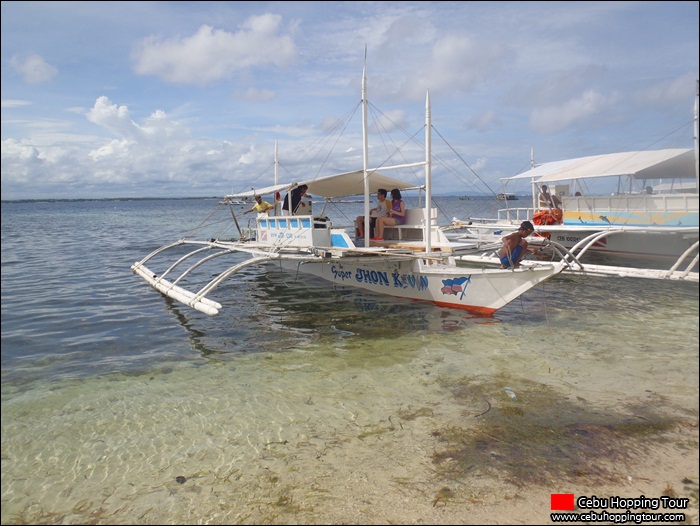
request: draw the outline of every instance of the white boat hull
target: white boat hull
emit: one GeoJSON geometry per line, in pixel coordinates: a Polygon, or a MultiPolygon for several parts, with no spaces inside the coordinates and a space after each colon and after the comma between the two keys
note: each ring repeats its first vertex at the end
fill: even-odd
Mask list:
{"type": "Polygon", "coordinates": [[[481,315],[490,315],[540,283],[561,272],[563,265],[559,263],[535,267],[524,267],[509,271],[436,264],[422,259],[390,260],[372,262],[346,258],[342,260],[312,261],[301,263],[282,259],[282,265],[289,270],[307,273],[338,285],[349,286],[380,294],[415,300],[429,301],[439,306],[462,309],[481,315]]]}

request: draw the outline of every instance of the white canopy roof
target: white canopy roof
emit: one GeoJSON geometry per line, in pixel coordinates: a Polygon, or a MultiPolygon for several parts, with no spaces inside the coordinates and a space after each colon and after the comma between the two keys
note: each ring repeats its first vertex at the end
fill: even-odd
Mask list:
{"type": "MultiPolygon", "coordinates": [[[[344,173],[322,177],[316,179],[291,183],[287,183],[252,189],[248,191],[224,196],[228,198],[241,198],[259,195],[263,196],[289,190],[305,183],[308,187],[307,193],[315,197],[336,198],[364,195],[364,170],[344,173]]],[[[376,171],[370,171],[369,176],[369,193],[376,193],[377,189],[384,188],[389,192],[393,189],[406,190],[418,189],[423,187],[386,176],[376,171]]]]}
{"type": "Polygon", "coordinates": [[[666,149],[651,151],[636,151],[599,155],[545,163],[508,179],[533,179],[539,183],[577,179],[619,176],[628,176],[638,179],[680,179],[695,178],[695,156],[692,149],[666,149]]]}

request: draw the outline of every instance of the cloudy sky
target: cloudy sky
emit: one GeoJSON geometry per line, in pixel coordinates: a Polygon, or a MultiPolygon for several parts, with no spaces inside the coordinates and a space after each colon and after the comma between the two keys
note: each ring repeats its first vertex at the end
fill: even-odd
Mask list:
{"type": "MultiPolygon", "coordinates": [[[[431,93],[433,126],[449,147],[433,139],[435,149],[460,159],[482,180],[496,187],[499,180],[527,169],[532,149],[538,162],[620,151],[693,146],[693,109],[698,71],[698,2],[79,2],[2,2],[2,199],[217,196],[273,182],[274,142],[279,144],[280,180],[299,180],[317,173],[317,165],[301,165],[299,154],[356,107],[361,98],[361,77],[367,51],[368,100],[397,126],[415,133],[424,123],[426,89],[431,93]]],[[[329,165],[329,172],[358,169],[356,150],[345,147],[329,165]]],[[[459,177],[437,171],[433,183],[436,193],[466,193],[455,186],[459,177]]],[[[370,165],[379,165],[384,159],[370,159],[370,165]]]]}

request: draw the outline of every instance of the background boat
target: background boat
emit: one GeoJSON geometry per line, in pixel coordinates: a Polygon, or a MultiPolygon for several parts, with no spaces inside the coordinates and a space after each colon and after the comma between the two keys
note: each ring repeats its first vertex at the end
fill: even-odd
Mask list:
{"type": "Polygon", "coordinates": [[[603,234],[587,247],[587,251],[627,259],[628,264],[639,266],[637,259],[657,259],[670,265],[698,242],[698,194],[690,184],[695,180],[695,155],[692,149],[623,152],[545,163],[509,179],[509,181],[529,180],[535,188],[547,183],[561,201],[561,208],[555,210],[540,206],[537,197],[538,192],[533,191],[533,203],[528,207],[499,209],[496,220],[472,221],[471,231],[481,235],[517,228],[523,220],[530,220],[535,224],[537,233],[559,243],[567,249],[581,248],[580,242],[593,234],[603,234]],[[604,195],[594,195],[589,192],[605,179],[613,180],[612,185],[618,191],[604,195]],[[668,192],[654,192],[650,181],[666,181],[658,186],[668,192]]]}
{"type": "Polygon", "coordinates": [[[532,203],[530,207],[500,208],[496,217],[455,219],[454,225],[464,224],[467,237],[482,238],[491,234],[499,235],[505,231],[516,230],[522,221],[529,220],[535,224],[538,235],[557,243],[567,250],[574,250],[581,259],[600,254],[618,259],[616,263],[639,268],[654,260],[672,268],[679,264],[688,264],[697,271],[699,230],[698,211],[698,92],[696,88],[694,111],[694,149],[686,148],[618,152],[536,164],[532,153],[530,170],[503,180],[504,186],[527,182],[531,187],[532,203]],[[552,208],[539,200],[539,189],[546,185],[562,205],[552,208]]]}

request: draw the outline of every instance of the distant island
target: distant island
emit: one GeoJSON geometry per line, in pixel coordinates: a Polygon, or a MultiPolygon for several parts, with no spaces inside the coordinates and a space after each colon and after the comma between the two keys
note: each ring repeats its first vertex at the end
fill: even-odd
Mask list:
{"type": "MultiPolygon", "coordinates": [[[[0,202],[5,203],[40,203],[63,202],[104,202],[115,201],[119,202],[132,201],[176,200],[220,200],[221,196],[199,196],[193,197],[125,197],[103,198],[43,198],[21,199],[2,199],[0,202]]],[[[496,195],[472,194],[464,194],[449,193],[445,194],[435,194],[433,198],[447,198],[445,197],[458,198],[463,200],[472,199],[478,200],[491,199],[495,199],[496,195]]],[[[363,202],[362,200],[358,200],[332,199],[333,202],[363,202]]]]}
{"type": "Polygon", "coordinates": [[[219,197],[204,196],[200,197],[127,197],[105,198],[40,198],[28,199],[2,200],[1,203],[32,203],[63,202],[88,202],[111,201],[139,201],[162,200],[208,200],[219,199],[219,197]]]}

